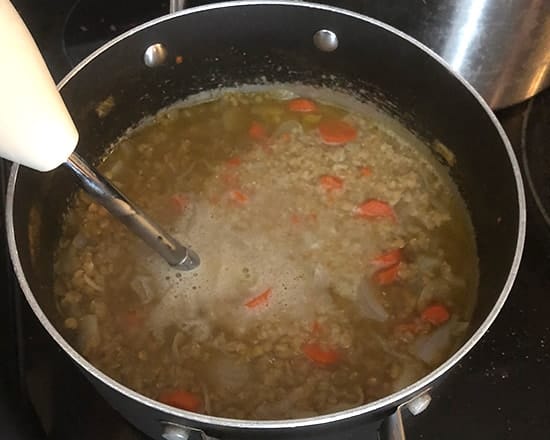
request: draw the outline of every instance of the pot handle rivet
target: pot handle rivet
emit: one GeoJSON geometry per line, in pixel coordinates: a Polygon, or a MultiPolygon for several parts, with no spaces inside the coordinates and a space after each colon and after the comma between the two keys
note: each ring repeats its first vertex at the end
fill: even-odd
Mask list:
{"type": "Polygon", "coordinates": [[[332,31],[325,29],[323,29],[316,32],[313,36],[313,42],[316,47],[320,50],[326,52],[331,52],[337,49],[339,43],[337,35],[332,31]]]}
{"type": "Polygon", "coordinates": [[[168,56],[168,52],[166,47],[161,43],[157,43],[150,46],[145,50],[143,58],[145,64],[149,67],[156,67],[164,64],[168,56]]]}
{"type": "Polygon", "coordinates": [[[190,437],[190,432],[185,428],[179,426],[171,425],[166,425],[162,434],[162,438],[166,440],[188,440],[190,437]]]}
{"type": "Polygon", "coordinates": [[[407,409],[415,416],[421,413],[430,405],[431,401],[431,396],[428,394],[424,394],[407,403],[407,409]]]}

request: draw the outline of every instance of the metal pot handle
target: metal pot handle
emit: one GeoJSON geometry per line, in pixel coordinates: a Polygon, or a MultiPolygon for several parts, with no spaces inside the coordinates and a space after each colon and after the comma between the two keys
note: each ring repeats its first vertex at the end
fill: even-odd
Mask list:
{"type": "Polygon", "coordinates": [[[169,10],[170,14],[184,9],[187,7],[187,0],[170,0],[169,10]]]}
{"type": "Polygon", "coordinates": [[[394,413],[393,413],[382,422],[378,432],[378,440],[405,440],[406,438],[403,422],[402,415],[403,408],[407,408],[408,412],[414,416],[421,414],[430,404],[432,400],[428,390],[409,401],[397,407],[394,413]]]}
{"type": "Polygon", "coordinates": [[[378,436],[379,440],[406,440],[401,410],[401,405],[392,414],[383,421],[380,427],[378,432],[378,436]]]}
{"type": "Polygon", "coordinates": [[[218,440],[217,438],[209,436],[199,429],[184,426],[171,422],[160,422],[163,426],[161,436],[165,440],[218,440]]]}

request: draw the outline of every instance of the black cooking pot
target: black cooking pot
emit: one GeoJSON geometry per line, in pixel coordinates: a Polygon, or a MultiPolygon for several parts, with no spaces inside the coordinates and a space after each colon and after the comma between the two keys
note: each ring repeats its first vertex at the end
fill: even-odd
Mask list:
{"type": "Polygon", "coordinates": [[[256,83],[295,82],[346,90],[360,99],[376,103],[428,142],[438,139],[455,153],[457,165],[450,170],[469,208],[476,233],[480,270],[479,297],[467,342],[443,364],[421,380],[385,398],[354,409],[307,419],[272,421],[250,421],[218,418],[175,409],[143,396],[115,382],[86,361],[63,338],[56,327],[52,288],[53,254],[60,233],[62,214],[72,193],[77,190],[75,180],[63,168],[44,175],[16,165],[12,169],[8,191],[7,220],[10,252],[23,292],[39,320],[54,339],[80,367],[110,403],[141,430],[156,439],[210,438],[230,439],[273,438],[333,438],[386,420],[384,436],[402,436],[399,413],[405,404],[416,413],[428,400],[424,393],[477,343],[503,306],[517,272],[524,241],[526,211],[522,181],[512,149],[499,123],[479,95],[429,50],[398,31],[366,17],[332,7],[296,2],[234,2],[193,9],[158,19],[130,31],[98,50],[73,70],[59,86],[81,135],[77,151],[86,159],[95,163],[112,141],[144,117],[180,99],[206,89],[256,83]],[[99,116],[96,106],[110,96],[116,104],[106,117],[99,116]],[[176,63],[176,56],[183,56],[183,63],[176,63]]]}

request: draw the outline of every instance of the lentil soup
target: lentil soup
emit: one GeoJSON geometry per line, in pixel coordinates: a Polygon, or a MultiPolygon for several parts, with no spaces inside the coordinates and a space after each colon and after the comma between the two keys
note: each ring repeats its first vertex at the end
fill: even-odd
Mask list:
{"type": "MultiPolygon", "coordinates": [[[[119,382],[147,396],[176,407],[217,416],[245,419],[285,419],[319,415],[366,404],[411,384],[441,363],[463,340],[476,298],[478,274],[474,232],[464,203],[445,169],[421,142],[381,114],[349,98],[349,106],[314,93],[297,95],[291,86],[251,91],[227,90],[179,103],[138,124],[114,145],[99,167],[117,186],[176,237],[196,250],[203,261],[197,270],[184,273],[170,267],[82,192],[77,192],[66,213],[55,263],[55,294],[64,334],[89,361],[119,382]]],[[[453,155],[439,144],[447,160],[453,155]]]]}

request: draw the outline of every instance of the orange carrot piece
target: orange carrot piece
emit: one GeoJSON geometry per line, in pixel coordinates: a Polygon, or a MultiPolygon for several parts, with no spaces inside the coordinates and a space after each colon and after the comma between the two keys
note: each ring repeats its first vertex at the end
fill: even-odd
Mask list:
{"type": "Polygon", "coordinates": [[[398,276],[400,263],[394,265],[387,268],[380,269],[379,271],[375,272],[372,278],[375,283],[380,286],[388,285],[396,281],[398,276]]]}
{"type": "Polygon", "coordinates": [[[178,408],[194,412],[198,412],[202,406],[202,402],[200,398],[194,393],[183,390],[169,390],[171,391],[166,391],[160,394],[157,400],[165,404],[178,408]]]}
{"type": "Polygon", "coordinates": [[[362,176],[367,177],[371,175],[372,174],[372,170],[368,167],[366,166],[362,166],[364,167],[360,167],[359,171],[362,176]]]}
{"type": "Polygon", "coordinates": [[[302,346],[302,351],[305,355],[309,359],[317,364],[321,365],[326,366],[332,365],[338,362],[342,358],[342,354],[338,350],[330,349],[323,349],[319,344],[315,343],[307,343],[302,346]]]}
{"type": "Polygon", "coordinates": [[[182,214],[185,210],[189,204],[189,200],[187,196],[183,194],[175,194],[170,197],[170,202],[175,211],[179,214],[182,214]]]}
{"type": "Polygon", "coordinates": [[[266,139],[267,136],[265,128],[262,124],[256,121],[253,121],[250,126],[248,131],[249,137],[255,140],[262,140],[266,139]]]}
{"type": "Polygon", "coordinates": [[[298,98],[289,101],[288,105],[288,109],[293,112],[303,112],[301,113],[313,112],[317,110],[317,105],[313,101],[303,98],[298,98]]]}
{"type": "Polygon", "coordinates": [[[354,140],[357,136],[357,129],[345,121],[339,120],[326,120],[321,122],[318,128],[321,138],[326,145],[341,145],[354,140]]]}
{"type": "Polygon", "coordinates": [[[371,263],[377,266],[381,267],[385,267],[392,266],[401,262],[402,253],[400,247],[395,249],[391,250],[381,254],[375,257],[371,260],[371,263]]]}
{"type": "Polygon", "coordinates": [[[342,189],[344,181],[340,178],[336,176],[330,175],[324,175],[320,177],[320,184],[325,190],[330,192],[330,191],[342,189]]]}
{"type": "Polygon", "coordinates": [[[229,192],[229,195],[230,199],[240,204],[246,204],[249,200],[248,196],[240,191],[237,190],[233,190],[229,192]]]}
{"type": "Polygon", "coordinates": [[[290,216],[290,220],[293,224],[297,225],[301,223],[302,219],[298,214],[293,214],[290,216]]]}
{"type": "Polygon", "coordinates": [[[181,64],[183,61],[183,56],[179,55],[177,56],[176,56],[175,60],[176,64],[181,64]]]}
{"type": "Polygon", "coordinates": [[[238,157],[232,157],[226,161],[226,163],[228,166],[235,167],[239,166],[241,163],[241,159],[238,157]]]}
{"type": "Polygon", "coordinates": [[[144,321],[144,316],[141,310],[136,309],[132,309],[124,313],[121,317],[122,324],[124,329],[132,331],[136,330],[142,326],[144,321]]]}
{"type": "Polygon", "coordinates": [[[450,313],[446,307],[442,304],[434,304],[427,307],[421,314],[421,319],[430,323],[435,326],[439,326],[443,324],[448,321],[450,317],[450,313]]]}
{"type": "Polygon", "coordinates": [[[263,292],[245,303],[245,306],[249,308],[255,308],[261,305],[266,305],[272,293],[272,289],[268,288],[263,292]]]}
{"type": "Polygon", "coordinates": [[[396,216],[394,211],[392,207],[387,203],[383,201],[375,199],[372,199],[367,201],[356,207],[354,211],[357,216],[368,219],[384,218],[388,218],[394,221],[396,220],[396,216]]]}

